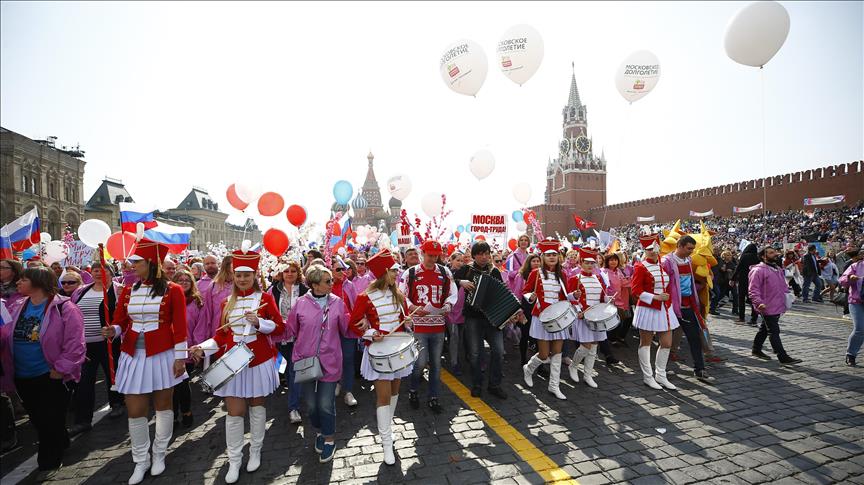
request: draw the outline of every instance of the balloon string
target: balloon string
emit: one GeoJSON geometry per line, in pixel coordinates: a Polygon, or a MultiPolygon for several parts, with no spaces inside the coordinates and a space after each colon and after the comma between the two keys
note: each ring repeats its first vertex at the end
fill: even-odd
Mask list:
{"type": "Polygon", "coordinates": [[[766,121],[765,80],[764,69],[760,67],[761,102],[762,142],[762,157],[763,175],[762,179],[763,191],[763,215],[767,210],[767,188],[766,184],[767,170],[767,157],[766,152],[767,148],[766,137],[766,121]]]}

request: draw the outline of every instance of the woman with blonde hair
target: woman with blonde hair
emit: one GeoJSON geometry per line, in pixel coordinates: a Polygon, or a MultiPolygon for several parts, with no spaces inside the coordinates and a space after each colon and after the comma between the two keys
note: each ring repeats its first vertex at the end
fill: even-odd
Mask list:
{"type": "MultiPolygon", "coordinates": [[[[288,317],[299,299],[310,290],[302,281],[303,277],[302,269],[298,261],[289,261],[282,264],[278,279],[268,291],[274,298],[284,321],[288,322],[288,317]]],[[[302,390],[300,385],[294,383],[294,371],[291,362],[295,340],[295,335],[291,333],[286,322],[285,332],[280,335],[275,335],[271,337],[276,344],[279,351],[289,363],[286,369],[289,406],[289,419],[292,424],[299,424],[302,420],[300,413],[300,399],[302,390]]]]}
{"type": "MultiPolygon", "coordinates": [[[[173,281],[183,288],[186,305],[187,333],[187,345],[191,347],[209,338],[210,334],[209,325],[201,318],[203,306],[203,299],[199,291],[193,274],[187,270],[176,270],[173,281]]],[[[188,428],[194,423],[191,408],[191,390],[188,377],[174,387],[174,400],[173,398],[175,424],[182,422],[183,427],[188,428]]],[[[191,374],[194,369],[194,359],[190,357],[186,361],[187,374],[191,374]]]]}

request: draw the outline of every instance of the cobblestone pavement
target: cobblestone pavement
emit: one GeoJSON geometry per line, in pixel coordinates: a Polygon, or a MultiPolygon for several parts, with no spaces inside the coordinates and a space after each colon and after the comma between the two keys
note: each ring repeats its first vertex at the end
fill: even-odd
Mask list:
{"type": "MultiPolygon", "coordinates": [[[[435,416],[427,409],[411,410],[404,385],[394,428],[398,458],[396,466],[383,466],[381,447],[375,435],[374,395],[367,384],[355,392],[360,405],[353,411],[337,400],[337,451],[333,462],[319,465],[304,427],[288,424],[286,397],[282,392],[268,399],[268,428],[260,470],[252,474],[242,472],[240,483],[503,483],[542,483],[544,479],[533,466],[547,462],[561,478],[568,475],[582,484],[627,482],[638,483],[864,483],[864,369],[844,367],[843,356],[851,325],[830,305],[798,305],[781,320],[783,341],[790,354],[805,361],[796,367],[781,367],[776,360],[762,361],[749,356],[755,327],[734,325],[727,312],[711,321],[713,337],[719,355],[728,360],[708,367],[717,381],[707,385],[694,379],[689,366],[670,364],[678,392],[652,391],[642,384],[636,357],[636,339],[614,349],[624,365],[611,368],[597,364],[599,390],[561,379],[568,401],[559,401],[546,392],[546,380],[535,377],[534,393],[523,385],[517,355],[508,347],[504,387],[510,398],[503,401],[484,393],[482,400],[489,406],[477,412],[457,396],[449,386],[442,386],[443,413],[435,416]]],[[[194,385],[195,427],[177,431],[169,450],[166,473],[157,478],[148,477],[144,483],[222,483],[227,469],[223,418],[218,399],[205,397],[194,385]]],[[[133,468],[125,420],[105,420],[74,441],[55,483],[125,483],[133,468]]],[[[23,447],[3,457],[2,474],[6,475],[34,452],[32,431],[22,425],[23,447]]]]}

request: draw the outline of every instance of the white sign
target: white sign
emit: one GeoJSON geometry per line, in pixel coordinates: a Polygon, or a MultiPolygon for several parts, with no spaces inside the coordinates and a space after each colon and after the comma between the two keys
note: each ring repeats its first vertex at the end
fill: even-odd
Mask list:
{"type": "Polygon", "coordinates": [[[487,239],[492,238],[501,238],[506,240],[507,234],[507,224],[508,216],[504,214],[474,214],[471,218],[470,233],[479,235],[480,234],[484,235],[487,239]]]}
{"type": "Polygon", "coordinates": [[[400,249],[406,249],[412,247],[413,235],[401,235],[397,237],[397,244],[400,249]]]}
{"type": "Polygon", "coordinates": [[[91,262],[95,251],[95,249],[89,247],[80,240],[76,240],[69,244],[68,245],[68,249],[67,256],[61,264],[65,266],[75,266],[80,268],[91,262]]]}

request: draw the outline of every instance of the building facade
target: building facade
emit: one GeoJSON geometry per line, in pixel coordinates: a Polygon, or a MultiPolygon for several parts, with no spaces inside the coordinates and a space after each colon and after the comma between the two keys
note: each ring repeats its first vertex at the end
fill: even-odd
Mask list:
{"type": "Polygon", "coordinates": [[[381,233],[389,234],[398,225],[402,202],[392,197],[389,201],[387,210],[384,206],[379,185],[374,172],[374,155],[370,152],[367,156],[368,168],[366,178],[361,189],[351,204],[353,211],[352,225],[370,225],[378,228],[381,233]]]}
{"type": "Polygon", "coordinates": [[[60,147],[56,145],[56,137],[50,136],[43,140],[34,140],[0,126],[0,225],[5,225],[36,206],[41,221],[42,231],[50,233],[53,238],[61,238],[67,225],[76,228],[84,218],[83,189],[83,178],[85,166],[84,151],[79,148],[60,147]]]}

